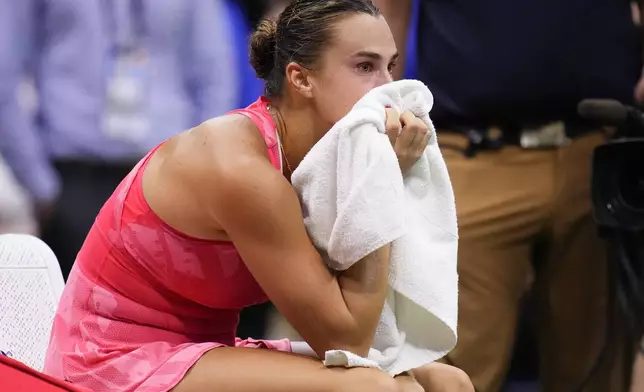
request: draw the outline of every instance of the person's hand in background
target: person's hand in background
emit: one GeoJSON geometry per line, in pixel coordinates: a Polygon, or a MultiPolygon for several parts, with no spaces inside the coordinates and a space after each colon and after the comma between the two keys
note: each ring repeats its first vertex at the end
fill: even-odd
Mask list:
{"type": "MultiPolygon", "coordinates": [[[[636,102],[640,104],[644,104],[644,68],[639,80],[635,88],[634,94],[636,102]]],[[[641,29],[642,28],[641,23],[641,10],[639,5],[637,1],[633,1],[631,4],[633,23],[641,29]]],[[[642,35],[644,36],[644,32],[642,35]]]]}
{"type": "Polygon", "coordinates": [[[643,69],[642,75],[639,80],[635,88],[635,99],[637,103],[641,105],[644,104],[644,71],[643,69]]]}

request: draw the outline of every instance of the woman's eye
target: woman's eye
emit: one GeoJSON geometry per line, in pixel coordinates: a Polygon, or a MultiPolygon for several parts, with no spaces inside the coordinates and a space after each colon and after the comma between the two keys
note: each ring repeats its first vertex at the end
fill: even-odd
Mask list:
{"type": "Polygon", "coordinates": [[[388,69],[388,71],[391,75],[395,69],[397,64],[396,63],[393,63],[389,64],[388,69]]]}
{"type": "Polygon", "coordinates": [[[369,63],[360,63],[362,64],[358,64],[357,69],[359,72],[364,73],[368,73],[372,71],[373,70],[373,66],[369,63]]]}

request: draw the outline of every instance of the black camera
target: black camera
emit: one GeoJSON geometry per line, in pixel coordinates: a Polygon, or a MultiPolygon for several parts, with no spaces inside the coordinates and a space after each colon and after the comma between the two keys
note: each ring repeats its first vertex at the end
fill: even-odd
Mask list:
{"type": "Polygon", "coordinates": [[[599,147],[594,151],[592,165],[592,195],[594,215],[598,225],[603,232],[612,231],[638,233],[644,231],[644,113],[636,108],[624,105],[614,100],[591,99],[583,101],[579,104],[578,111],[581,117],[607,125],[613,125],[617,127],[617,133],[612,141],[599,147]]]}
{"type": "MultiPolygon", "coordinates": [[[[644,337],[644,113],[637,108],[626,106],[614,100],[588,100],[579,103],[579,114],[583,117],[603,124],[616,126],[617,132],[613,140],[595,149],[592,161],[592,196],[594,216],[598,226],[600,235],[606,240],[608,251],[608,269],[607,277],[609,297],[607,311],[608,328],[606,330],[606,341],[610,340],[613,332],[615,315],[619,317],[634,342],[639,345],[644,337]]],[[[600,356],[598,363],[604,358],[600,356]]]]}
{"type": "Polygon", "coordinates": [[[597,223],[601,229],[608,229],[632,232],[644,231],[644,138],[620,138],[601,146],[594,151],[592,165],[592,195],[594,214],[597,223]]]}

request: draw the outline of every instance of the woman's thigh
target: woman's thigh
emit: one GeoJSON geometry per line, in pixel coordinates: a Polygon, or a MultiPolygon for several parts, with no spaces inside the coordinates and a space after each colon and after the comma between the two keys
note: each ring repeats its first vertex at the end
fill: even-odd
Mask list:
{"type": "Polygon", "coordinates": [[[393,392],[404,391],[399,382],[380,370],[360,368],[352,369],[326,368],[319,360],[295,354],[265,349],[239,348],[222,347],[214,349],[205,354],[189,371],[172,392],[199,392],[206,391],[229,392],[344,392],[393,392]]]}

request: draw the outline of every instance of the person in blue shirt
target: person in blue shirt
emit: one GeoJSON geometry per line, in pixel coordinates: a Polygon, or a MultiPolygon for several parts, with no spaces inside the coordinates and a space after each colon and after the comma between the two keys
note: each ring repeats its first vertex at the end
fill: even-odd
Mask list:
{"type": "Polygon", "coordinates": [[[223,1],[205,0],[56,0],[0,0],[0,153],[33,200],[40,217],[42,238],[54,249],[66,276],[100,207],[137,160],[153,146],[182,130],[237,107],[240,101],[239,64],[227,9],[223,1]],[[26,74],[34,79],[38,102],[36,116],[31,117],[18,106],[17,89],[26,74]]]}
{"type": "Polygon", "coordinates": [[[412,75],[426,83],[435,95],[433,118],[454,187],[460,230],[459,261],[460,288],[458,345],[444,360],[466,371],[479,392],[497,392],[503,385],[512,355],[521,300],[529,288],[533,291],[537,311],[540,379],[544,391],[576,391],[605,347],[605,358],[590,376],[584,390],[623,391],[628,386],[629,352],[624,348],[633,346],[619,331],[605,343],[607,320],[607,270],[605,247],[592,220],[590,191],[591,153],[607,139],[600,126],[583,121],[576,113],[577,102],[587,98],[609,98],[632,104],[639,81],[638,96],[643,96],[641,43],[628,0],[559,1],[467,0],[373,0],[387,18],[400,50],[405,48],[411,30],[413,67],[399,63],[397,77],[412,75]]]}

